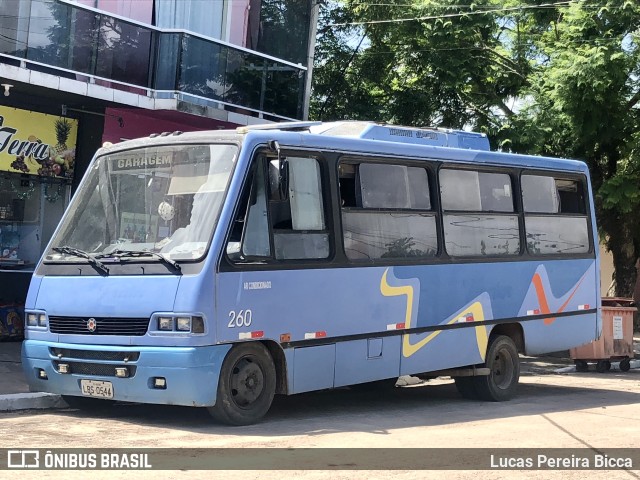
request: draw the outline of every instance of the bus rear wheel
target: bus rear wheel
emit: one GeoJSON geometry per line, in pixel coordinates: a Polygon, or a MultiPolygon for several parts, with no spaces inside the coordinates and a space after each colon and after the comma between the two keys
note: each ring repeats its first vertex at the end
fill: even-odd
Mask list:
{"type": "Polygon", "coordinates": [[[266,414],[270,407],[275,393],[276,383],[276,373],[274,363],[270,354],[264,345],[260,343],[249,343],[235,345],[229,352],[223,362],[218,383],[216,405],[207,409],[212,417],[222,423],[239,426],[252,424],[257,422],[266,414]]]}
{"type": "Polygon", "coordinates": [[[520,370],[519,358],[516,346],[509,336],[499,335],[491,338],[486,357],[485,365],[490,371],[489,375],[473,377],[477,393],[479,398],[486,401],[505,401],[511,399],[516,393],[520,370]]]}

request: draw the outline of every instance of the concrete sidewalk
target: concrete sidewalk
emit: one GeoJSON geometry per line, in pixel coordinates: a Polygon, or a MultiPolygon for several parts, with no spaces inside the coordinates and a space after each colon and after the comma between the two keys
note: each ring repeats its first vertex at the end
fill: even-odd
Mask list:
{"type": "Polygon", "coordinates": [[[66,407],[66,403],[62,400],[60,396],[41,392],[30,392],[22,369],[21,358],[21,350],[22,342],[0,342],[0,411],[57,408],[66,407]]]}
{"type": "MultiPolygon", "coordinates": [[[[21,348],[22,342],[0,342],[0,411],[58,408],[64,408],[68,406],[59,395],[39,392],[30,392],[22,369],[21,358],[21,348]]],[[[562,353],[533,357],[521,356],[521,375],[540,375],[558,373],[570,373],[575,372],[574,362],[568,357],[567,351],[562,353]]],[[[640,368],[640,333],[635,333],[634,342],[636,360],[632,360],[630,368],[640,368]]],[[[399,386],[415,384],[414,379],[420,384],[419,378],[406,376],[400,378],[399,386]]],[[[618,370],[618,362],[612,362],[612,370],[618,370]]]]}

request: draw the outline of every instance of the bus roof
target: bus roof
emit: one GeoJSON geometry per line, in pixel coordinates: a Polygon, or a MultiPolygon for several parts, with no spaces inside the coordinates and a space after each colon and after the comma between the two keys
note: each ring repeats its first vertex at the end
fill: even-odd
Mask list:
{"type": "Polygon", "coordinates": [[[587,164],[576,160],[490,151],[486,134],[456,130],[397,126],[371,122],[349,121],[345,122],[288,122],[238,127],[234,130],[165,133],[117,144],[105,150],[116,150],[170,143],[183,143],[223,141],[262,143],[276,140],[284,146],[317,149],[321,151],[351,152],[355,154],[367,154],[383,156],[401,156],[419,159],[432,159],[444,161],[558,170],[588,172],[587,164]]]}

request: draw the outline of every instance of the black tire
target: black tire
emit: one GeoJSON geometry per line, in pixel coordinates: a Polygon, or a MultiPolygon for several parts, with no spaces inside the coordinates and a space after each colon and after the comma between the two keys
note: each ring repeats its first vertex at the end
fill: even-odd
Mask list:
{"type": "Polygon", "coordinates": [[[575,360],[575,364],[576,372],[587,372],[588,370],[588,364],[586,361],[582,360],[575,360]]]}
{"type": "Polygon", "coordinates": [[[601,360],[596,363],[596,371],[599,373],[603,373],[607,371],[608,370],[607,365],[608,361],[602,360],[601,360]]]}
{"type": "Polygon", "coordinates": [[[207,409],[212,417],[222,423],[239,426],[253,424],[262,419],[271,406],[276,386],[276,372],[273,360],[265,346],[260,343],[247,343],[234,346],[229,352],[223,362],[218,383],[216,405],[207,409]]]}
{"type": "Polygon", "coordinates": [[[505,401],[511,399],[516,393],[519,379],[520,367],[519,358],[516,346],[510,337],[502,335],[498,335],[490,339],[485,362],[485,367],[489,368],[490,374],[486,376],[478,376],[474,377],[474,382],[479,398],[486,401],[505,401]]]}
{"type": "Polygon", "coordinates": [[[455,386],[460,394],[466,399],[473,400],[477,400],[480,398],[476,387],[475,377],[454,377],[455,386]]]}
{"type": "Polygon", "coordinates": [[[619,367],[621,371],[626,372],[630,370],[630,360],[631,359],[627,358],[620,361],[619,367]]]}
{"type": "Polygon", "coordinates": [[[93,398],[92,397],[61,395],[62,399],[66,402],[69,407],[73,409],[92,411],[95,411],[111,407],[115,403],[114,400],[93,398]]]}

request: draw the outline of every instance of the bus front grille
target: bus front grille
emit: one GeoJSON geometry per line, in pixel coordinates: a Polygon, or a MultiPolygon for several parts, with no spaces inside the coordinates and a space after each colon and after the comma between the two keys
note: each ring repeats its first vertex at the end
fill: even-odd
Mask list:
{"type": "Polygon", "coordinates": [[[88,335],[108,335],[131,336],[144,336],[147,332],[149,322],[149,318],[110,318],[88,317],[57,317],[53,316],[49,318],[49,327],[51,332],[59,334],[88,335]]]}
{"type": "Polygon", "coordinates": [[[85,350],[53,347],[49,349],[52,356],[62,359],[70,359],[91,360],[127,362],[133,362],[137,361],[141,352],[101,350],[85,350]]]}

